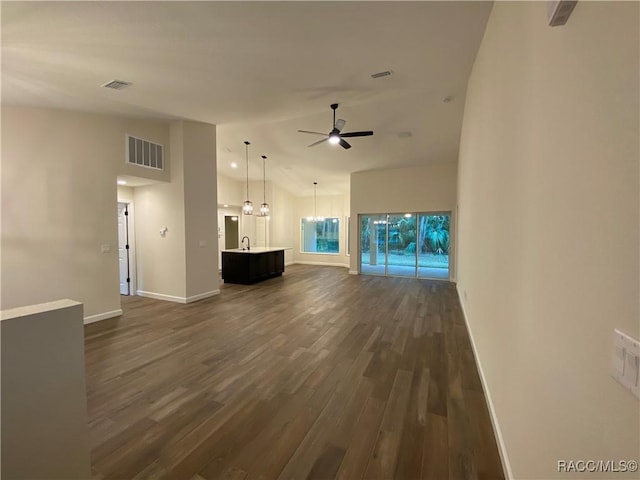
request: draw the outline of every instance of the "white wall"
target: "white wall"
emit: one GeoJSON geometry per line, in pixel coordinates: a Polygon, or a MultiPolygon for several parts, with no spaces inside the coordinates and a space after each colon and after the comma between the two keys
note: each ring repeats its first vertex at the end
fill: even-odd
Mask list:
{"type": "Polygon", "coordinates": [[[181,302],[186,302],[218,292],[218,260],[215,126],[190,121],[177,121],[170,124],[170,148],[172,163],[171,183],[153,185],[135,188],[136,226],[136,235],[138,254],[138,293],[150,297],[181,302]],[[159,230],[167,228],[166,236],[162,237],[159,230]]]}
{"type": "Polygon", "coordinates": [[[172,177],[170,183],[136,187],[134,196],[137,216],[136,227],[136,237],[138,249],[137,261],[138,285],[138,294],[173,300],[186,299],[185,209],[184,198],[185,191],[184,178],[184,161],[182,152],[183,134],[181,122],[172,122],[170,130],[170,151],[172,166],[172,177]],[[167,231],[164,237],[159,232],[166,227],[167,231]]]}
{"type": "Polygon", "coordinates": [[[55,302],[7,310],[3,310],[0,319],[2,344],[1,385],[2,423],[1,476],[6,479],[91,479],[90,443],[87,410],[84,351],[83,305],[70,300],[61,300],[55,302]]]}
{"type": "Polygon", "coordinates": [[[217,201],[216,126],[197,122],[183,121],[182,125],[184,138],[183,151],[184,158],[185,204],[186,293],[188,299],[219,293],[218,268],[217,201]]]}
{"type": "MultiPolygon", "coordinates": [[[[275,184],[271,184],[271,199],[270,242],[271,246],[286,247],[294,247],[297,241],[295,236],[298,234],[296,218],[297,214],[297,210],[296,205],[297,199],[287,191],[275,184]]],[[[293,250],[285,250],[285,264],[292,264],[294,255],[293,250]]]]}
{"type": "Polygon", "coordinates": [[[222,205],[227,204],[231,206],[242,206],[244,199],[244,190],[243,183],[217,173],[217,188],[218,204],[222,205]]]}
{"type": "MultiPolygon", "coordinates": [[[[169,128],[167,123],[49,109],[11,107],[2,105],[2,196],[1,269],[3,278],[1,296],[3,309],[50,301],[62,298],[72,298],[85,304],[84,315],[93,319],[120,313],[119,281],[118,276],[116,178],[124,162],[124,135],[129,133],[168,145],[169,128]],[[110,253],[101,253],[101,245],[111,245],[110,253]]],[[[144,167],[132,167],[143,177],[144,167]]]]}
{"type": "Polygon", "coordinates": [[[314,197],[297,197],[295,200],[296,207],[294,217],[295,226],[293,234],[293,258],[296,263],[328,265],[332,265],[348,267],[349,263],[349,258],[346,251],[346,217],[349,216],[349,197],[346,195],[335,195],[329,196],[317,195],[317,215],[327,218],[332,217],[338,218],[340,223],[339,238],[339,254],[319,254],[303,253],[301,250],[301,219],[315,215],[314,208],[315,201],[314,197]]]}
{"type": "Polygon", "coordinates": [[[639,3],[579,2],[565,27],[547,27],[545,2],[495,3],[468,86],[459,160],[459,252],[458,285],[488,391],[514,478],[568,478],[557,470],[558,459],[638,459],[640,448],[640,402],[609,377],[613,329],[617,327],[638,338],[640,332],[638,299],[639,295],[639,3]]]}
{"type": "MultiPolygon", "coordinates": [[[[456,180],[457,170],[455,161],[435,163],[417,167],[366,171],[351,174],[350,196],[351,200],[351,241],[350,272],[358,272],[358,215],[376,213],[431,212],[451,211],[451,246],[455,241],[456,180]]],[[[450,272],[455,273],[455,248],[450,253],[450,272]]]]}

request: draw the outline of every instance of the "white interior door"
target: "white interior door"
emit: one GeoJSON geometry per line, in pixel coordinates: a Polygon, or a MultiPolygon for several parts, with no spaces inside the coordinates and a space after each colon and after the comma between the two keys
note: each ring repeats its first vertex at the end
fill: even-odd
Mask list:
{"type": "Polygon", "coordinates": [[[125,295],[130,295],[129,257],[128,238],[128,209],[126,203],[118,203],[118,242],[119,264],[120,294],[125,295]]]}

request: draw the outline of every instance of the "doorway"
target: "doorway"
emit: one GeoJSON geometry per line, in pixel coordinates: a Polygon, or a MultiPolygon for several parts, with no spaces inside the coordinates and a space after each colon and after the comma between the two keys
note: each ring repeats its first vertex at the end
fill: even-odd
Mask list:
{"type": "Polygon", "coordinates": [[[440,279],[449,280],[449,248],[450,212],[436,213],[421,212],[416,213],[359,215],[360,249],[359,270],[361,274],[440,279]]]}
{"type": "Polygon", "coordinates": [[[128,208],[128,204],[119,202],[118,205],[118,246],[119,264],[120,294],[123,295],[131,295],[130,263],[129,232],[129,224],[128,219],[129,213],[128,208]]]}
{"type": "Polygon", "coordinates": [[[237,215],[225,215],[224,219],[225,223],[224,228],[225,236],[225,249],[234,249],[239,247],[239,228],[238,226],[239,220],[237,215]]]}

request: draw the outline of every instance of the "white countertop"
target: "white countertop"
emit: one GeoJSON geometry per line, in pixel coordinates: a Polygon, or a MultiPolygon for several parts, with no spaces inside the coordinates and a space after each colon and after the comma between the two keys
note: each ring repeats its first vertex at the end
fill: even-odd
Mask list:
{"type": "Polygon", "coordinates": [[[256,254],[261,253],[278,251],[291,250],[293,247],[253,247],[249,250],[244,250],[240,248],[234,249],[230,249],[222,250],[223,253],[227,252],[228,253],[235,253],[256,254]]]}

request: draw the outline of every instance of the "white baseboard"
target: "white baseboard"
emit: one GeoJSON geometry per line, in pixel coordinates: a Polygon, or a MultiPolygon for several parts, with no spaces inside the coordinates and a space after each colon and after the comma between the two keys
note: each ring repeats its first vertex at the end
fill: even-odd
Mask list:
{"type": "Polygon", "coordinates": [[[184,303],[190,303],[207,298],[220,294],[220,290],[216,288],[216,290],[211,291],[192,296],[186,298],[184,303]]]}
{"type": "Polygon", "coordinates": [[[168,301],[185,304],[190,303],[206,298],[217,295],[221,292],[218,288],[216,290],[188,297],[182,297],[163,294],[138,290],[136,295],[159,300],[168,301]]]}
{"type": "Polygon", "coordinates": [[[352,275],[358,275],[358,271],[356,270],[349,270],[349,274],[352,275]]]}
{"type": "Polygon", "coordinates": [[[504,470],[505,480],[510,480],[514,478],[511,468],[506,448],[502,434],[495,411],[494,407],[484,374],[479,356],[476,347],[472,331],[470,327],[466,310],[458,284],[456,284],[456,289],[467,329],[470,338],[476,364],[477,364],[484,393],[487,403],[493,428],[497,438],[498,444],[498,448],[504,470]]]}
{"type": "Polygon", "coordinates": [[[348,264],[339,263],[321,262],[300,261],[296,261],[292,263],[304,265],[326,266],[332,266],[336,267],[349,268],[348,264]]]}
{"type": "Polygon", "coordinates": [[[119,316],[121,316],[123,313],[122,309],[118,309],[112,311],[106,312],[99,314],[84,317],[84,325],[107,319],[119,316]]]}
{"type": "Polygon", "coordinates": [[[186,303],[186,297],[181,297],[163,294],[139,290],[135,293],[139,296],[160,300],[169,301],[179,303],[186,303]]]}
{"type": "Polygon", "coordinates": [[[294,264],[297,262],[292,261],[288,261],[290,262],[286,262],[284,265],[286,266],[284,267],[289,266],[294,264]]]}

